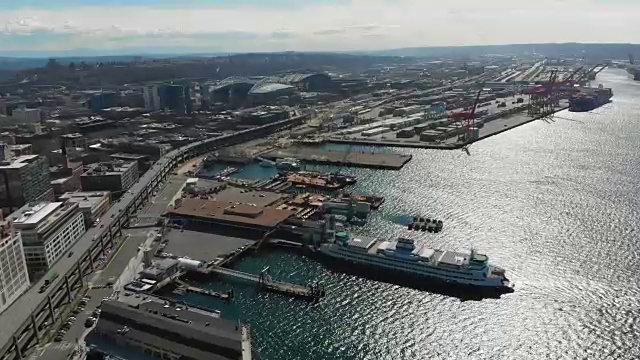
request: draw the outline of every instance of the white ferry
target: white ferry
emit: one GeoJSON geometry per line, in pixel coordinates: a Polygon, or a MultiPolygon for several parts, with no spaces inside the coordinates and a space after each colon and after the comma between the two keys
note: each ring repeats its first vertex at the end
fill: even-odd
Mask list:
{"type": "Polygon", "coordinates": [[[445,283],[505,290],[511,289],[514,285],[505,277],[505,270],[489,264],[489,260],[487,256],[475,252],[465,253],[433,249],[411,239],[401,238],[390,241],[353,237],[346,232],[337,232],[334,241],[320,245],[319,251],[326,256],[356,264],[378,269],[384,269],[422,279],[430,279],[445,283]]]}

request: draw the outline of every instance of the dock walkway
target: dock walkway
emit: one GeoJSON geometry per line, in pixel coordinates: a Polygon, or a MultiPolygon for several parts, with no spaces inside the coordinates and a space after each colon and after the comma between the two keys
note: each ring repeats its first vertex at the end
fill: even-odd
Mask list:
{"type": "Polygon", "coordinates": [[[305,286],[273,280],[268,275],[265,270],[258,275],[242,272],[226,268],[218,267],[212,267],[207,270],[207,272],[220,274],[255,283],[264,289],[273,292],[287,295],[303,299],[315,301],[324,295],[324,290],[323,290],[316,286],[305,286]]]}

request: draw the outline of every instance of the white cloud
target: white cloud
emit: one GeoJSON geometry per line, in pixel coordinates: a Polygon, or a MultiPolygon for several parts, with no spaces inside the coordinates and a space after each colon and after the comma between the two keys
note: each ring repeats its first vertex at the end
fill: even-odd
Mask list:
{"type": "Polygon", "coordinates": [[[640,10],[640,2],[619,0],[603,2],[587,0],[540,0],[533,2],[520,2],[512,0],[452,0],[447,2],[423,0],[355,0],[339,5],[310,5],[287,9],[271,9],[247,7],[229,8],[204,7],[200,8],[156,8],[148,6],[77,7],[57,10],[27,8],[0,13],[0,48],[21,48],[20,42],[9,39],[30,35],[37,36],[44,33],[68,35],[68,40],[46,46],[62,49],[103,46],[141,46],[162,43],[158,38],[163,38],[165,46],[181,46],[187,43],[220,48],[233,51],[375,49],[416,46],[461,45],[509,43],[578,41],[593,42],[640,42],[640,22],[636,21],[640,10]]]}

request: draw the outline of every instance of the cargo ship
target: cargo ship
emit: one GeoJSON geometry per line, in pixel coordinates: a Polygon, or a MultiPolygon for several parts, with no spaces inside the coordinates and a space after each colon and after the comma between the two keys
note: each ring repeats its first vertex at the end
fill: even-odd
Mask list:
{"type": "Polygon", "coordinates": [[[426,285],[428,283],[454,285],[504,291],[511,291],[514,286],[507,277],[504,269],[490,264],[488,257],[473,250],[467,253],[434,249],[412,239],[400,238],[393,240],[383,240],[353,237],[347,231],[337,232],[334,240],[320,245],[318,249],[319,253],[334,260],[339,260],[361,268],[366,268],[368,273],[394,273],[405,280],[409,278],[426,285]]]}
{"type": "Polygon", "coordinates": [[[569,100],[569,111],[576,112],[583,112],[590,111],[610,102],[613,95],[611,88],[603,88],[601,84],[599,88],[583,88],[577,93],[571,96],[569,100]]]}

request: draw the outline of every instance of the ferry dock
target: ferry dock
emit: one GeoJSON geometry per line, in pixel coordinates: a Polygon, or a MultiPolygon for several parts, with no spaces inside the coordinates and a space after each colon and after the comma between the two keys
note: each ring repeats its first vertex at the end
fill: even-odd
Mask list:
{"type": "Polygon", "coordinates": [[[308,301],[317,301],[324,296],[325,292],[321,286],[316,284],[309,286],[300,285],[281,281],[273,280],[268,272],[269,267],[265,268],[257,275],[221,267],[216,266],[196,271],[203,275],[220,275],[233,278],[237,280],[254,283],[262,290],[289,296],[308,301]]]}
{"type": "Polygon", "coordinates": [[[204,289],[188,284],[182,280],[176,279],[175,282],[178,286],[178,289],[175,290],[179,292],[182,291],[189,293],[195,293],[199,294],[213,297],[221,299],[228,300],[232,299],[233,295],[231,291],[225,293],[223,292],[218,292],[204,289]]]}

